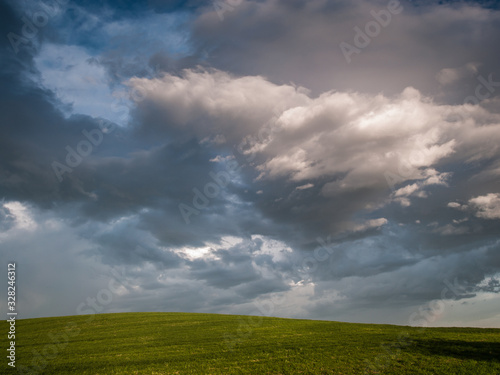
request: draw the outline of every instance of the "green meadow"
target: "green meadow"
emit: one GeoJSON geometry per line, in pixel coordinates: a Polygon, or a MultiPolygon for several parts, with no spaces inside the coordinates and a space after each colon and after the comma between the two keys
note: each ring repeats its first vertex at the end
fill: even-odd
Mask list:
{"type": "MultiPolygon", "coordinates": [[[[120,374],[373,374],[500,374],[500,329],[452,328],[426,328],[385,325],[342,323],[338,322],[192,313],[121,313],[18,320],[16,326],[16,369],[9,367],[5,355],[1,369],[3,374],[78,374],[97,375],[120,374]]],[[[4,353],[8,353],[7,321],[0,324],[4,333],[1,340],[4,353]]]]}

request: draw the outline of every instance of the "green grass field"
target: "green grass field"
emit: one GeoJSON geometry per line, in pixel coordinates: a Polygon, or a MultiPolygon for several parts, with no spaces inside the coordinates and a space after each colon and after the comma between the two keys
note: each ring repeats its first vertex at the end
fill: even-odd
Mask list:
{"type": "MultiPolygon", "coordinates": [[[[16,370],[7,365],[8,359],[3,355],[2,373],[49,374],[53,375],[66,374],[244,374],[485,374],[500,374],[500,329],[446,328],[416,328],[386,325],[356,324],[319,321],[208,314],[174,313],[124,313],[95,315],[90,322],[88,316],[77,316],[18,320],[16,327],[16,370]]],[[[2,334],[3,351],[8,348],[7,334],[2,334]]],[[[4,320],[1,324],[3,333],[9,330],[4,320]]]]}

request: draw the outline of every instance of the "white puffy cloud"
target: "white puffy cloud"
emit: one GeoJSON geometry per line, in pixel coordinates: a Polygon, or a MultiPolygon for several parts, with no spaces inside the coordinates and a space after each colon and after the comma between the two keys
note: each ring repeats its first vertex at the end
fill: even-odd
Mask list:
{"type": "Polygon", "coordinates": [[[486,195],[473,198],[469,200],[470,206],[476,211],[475,214],[477,217],[487,219],[500,219],[500,194],[496,193],[491,193],[486,195]]]}
{"type": "Polygon", "coordinates": [[[309,183],[307,184],[306,184],[299,186],[296,187],[296,190],[303,190],[308,189],[314,187],[314,184],[309,183]]]}
{"type": "Polygon", "coordinates": [[[430,185],[440,185],[447,186],[447,181],[450,177],[452,173],[440,173],[435,170],[431,168],[424,171],[425,179],[405,186],[400,188],[393,193],[392,197],[395,201],[400,203],[404,207],[410,206],[411,204],[409,197],[414,196],[421,198],[426,198],[429,196],[423,188],[430,185]]]}
{"type": "Polygon", "coordinates": [[[362,224],[354,227],[353,231],[363,231],[369,229],[382,227],[388,223],[388,220],[385,218],[377,218],[379,219],[375,219],[369,220],[362,224]]]}
{"type": "Polygon", "coordinates": [[[299,88],[288,85],[277,86],[258,76],[242,77],[235,77],[225,72],[213,70],[209,71],[185,70],[183,76],[179,77],[171,74],[165,74],[157,79],[133,78],[129,81],[129,85],[145,96],[145,102],[139,104],[140,114],[145,115],[152,105],[158,111],[156,120],[161,121],[160,130],[179,131],[190,133],[195,135],[201,140],[207,141],[213,138],[215,144],[229,144],[233,146],[242,142],[244,137],[250,135],[257,137],[259,130],[269,123],[275,114],[280,113],[284,109],[304,105],[310,101],[309,97],[299,88]]]}
{"type": "Polygon", "coordinates": [[[418,190],[419,189],[419,185],[417,183],[413,183],[415,184],[408,185],[399,189],[398,190],[394,192],[394,196],[397,197],[404,196],[408,196],[412,194],[418,190]]]}
{"type": "Polygon", "coordinates": [[[306,90],[290,85],[276,85],[259,76],[235,77],[224,72],[185,70],[182,76],[167,74],[158,79],[134,78],[128,83],[143,93],[146,100],[138,105],[138,115],[148,119],[145,131],[153,129],[168,132],[182,131],[203,140],[215,136],[224,141],[216,143],[234,147],[244,144],[243,153],[255,156],[254,164],[261,180],[283,179],[305,184],[314,179],[329,177],[330,181],[323,184],[322,191],[326,197],[344,191],[369,187],[387,189],[389,174],[395,175],[395,183],[401,184],[407,181],[411,183],[398,189],[393,196],[400,198],[412,195],[426,197],[424,187],[431,185],[446,186],[451,173],[439,171],[435,168],[446,159],[470,162],[484,159],[497,154],[500,137],[500,115],[491,113],[480,107],[439,105],[410,87],[397,96],[369,95],[352,92],[327,92],[317,97],[311,97],[306,90]]]}

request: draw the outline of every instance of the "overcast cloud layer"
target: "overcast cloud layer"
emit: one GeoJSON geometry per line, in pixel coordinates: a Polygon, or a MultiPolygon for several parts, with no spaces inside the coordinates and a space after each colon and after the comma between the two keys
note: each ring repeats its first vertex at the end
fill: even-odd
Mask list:
{"type": "MultiPolygon", "coordinates": [[[[412,325],[500,327],[500,65],[500,12],[493,2],[269,0],[207,1],[80,2],[48,1],[0,2],[1,33],[0,244],[2,267],[15,260],[18,266],[19,312],[22,318],[125,311],[173,311],[260,315],[412,325]]],[[[6,310],[6,295],[3,291],[0,309],[6,310]]]]}

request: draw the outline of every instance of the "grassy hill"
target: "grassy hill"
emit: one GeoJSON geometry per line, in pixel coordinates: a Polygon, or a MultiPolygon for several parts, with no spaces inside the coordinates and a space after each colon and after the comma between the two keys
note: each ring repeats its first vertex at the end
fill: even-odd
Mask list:
{"type": "MultiPolygon", "coordinates": [[[[16,327],[16,369],[9,368],[5,355],[0,373],[53,374],[91,374],[95,375],[124,374],[367,374],[500,374],[500,329],[445,328],[417,328],[383,325],[355,324],[334,322],[208,314],[174,313],[124,313],[89,316],[77,316],[18,320],[16,327]]],[[[8,348],[6,333],[2,335],[2,348],[8,348]]],[[[2,321],[1,332],[8,332],[7,322],[2,321]]]]}

